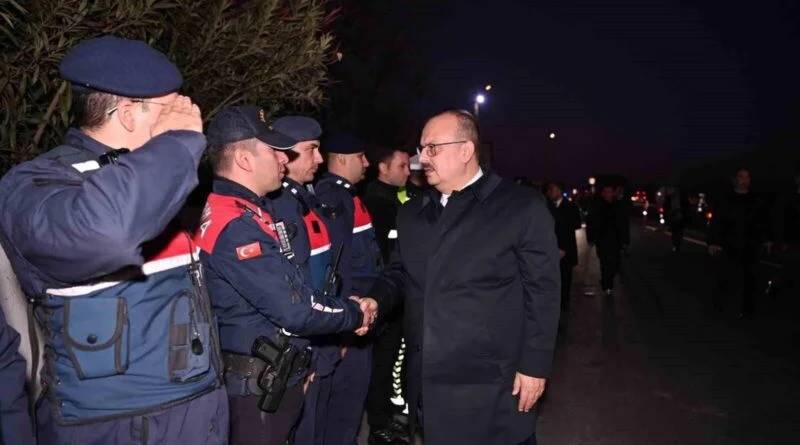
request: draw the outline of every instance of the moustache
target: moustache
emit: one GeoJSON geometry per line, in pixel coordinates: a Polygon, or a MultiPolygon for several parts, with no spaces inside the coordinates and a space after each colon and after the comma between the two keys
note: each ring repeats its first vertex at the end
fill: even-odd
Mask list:
{"type": "Polygon", "coordinates": [[[429,163],[421,163],[421,166],[423,170],[433,170],[433,165],[429,163]]]}

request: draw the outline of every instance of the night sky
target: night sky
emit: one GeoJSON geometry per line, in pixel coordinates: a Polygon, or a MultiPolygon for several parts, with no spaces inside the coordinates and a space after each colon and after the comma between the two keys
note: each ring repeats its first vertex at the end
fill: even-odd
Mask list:
{"type": "Polygon", "coordinates": [[[485,140],[494,143],[496,169],[505,176],[525,175],[537,180],[554,179],[577,181],[597,173],[621,173],[636,181],[657,179],[701,162],[759,148],[795,134],[800,118],[798,2],[769,0],[732,2],[688,0],[547,1],[413,1],[402,2],[394,17],[408,21],[408,30],[420,53],[425,95],[412,107],[420,118],[446,107],[472,108],[472,96],[488,82],[494,87],[479,114],[485,140]],[[550,131],[558,133],[556,140],[548,140],[550,131]]]}

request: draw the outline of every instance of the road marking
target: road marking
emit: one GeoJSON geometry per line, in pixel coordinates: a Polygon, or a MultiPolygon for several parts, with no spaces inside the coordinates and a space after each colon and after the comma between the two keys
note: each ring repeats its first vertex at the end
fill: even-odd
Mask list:
{"type": "MultiPolygon", "coordinates": [[[[686,236],[682,239],[690,243],[702,246],[707,247],[707,243],[703,241],[693,238],[686,236]]],[[[779,264],[764,260],[759,260],[759,263],[763,264],[770,267],[775,268],[781,269],[783,267],[779,264]]],[[[656,227],[648,225],[644,228],[652,232],[657,232],[660,230],[656,227]]],[[[671,236],[672,232],[665,230],[663,232],[666,236],[671,236]]]]}

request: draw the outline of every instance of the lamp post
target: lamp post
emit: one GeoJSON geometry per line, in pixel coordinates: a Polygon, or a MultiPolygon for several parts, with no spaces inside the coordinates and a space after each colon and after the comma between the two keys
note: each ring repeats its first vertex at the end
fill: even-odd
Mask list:
{"type": "MultiPolygon", "coordinates": [[[[479,114],[479,109],[482,104],[486,102],[487,96],[483,93],[479,93],[474,97],[473,106],[473,113],[477,121],[479,114]]],[[[488,92],[492,90],[492,85],[488,84],[484,87],[484,91],[488,92]]]]}

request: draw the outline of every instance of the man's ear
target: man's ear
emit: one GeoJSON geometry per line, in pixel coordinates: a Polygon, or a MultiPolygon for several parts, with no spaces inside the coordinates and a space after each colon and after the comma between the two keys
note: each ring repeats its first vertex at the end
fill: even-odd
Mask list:
{"type": "Polygon", "coordinates": [[[130,132],[134,132],[136,129],[136,120],[133,114],[134,112],[133,108],[135,104],[127,98],[121,98],[117,104],[117,109],[113,116],[119,121],[121,126],[130,132]]]}
{"type": "Polygon", "coordinates": [[[389,169],[389,165],[382,161],[378,163],[378,169],[380,174],[384,175],[388,174],[389,169]]]}
{"type": "Polygon", "coordinates": [[[477,155],[476,150],[478,149],[472,141],[467,141],[464,146],[461,152],[462,154],[462,161],[465,162],[469,161],[473,157],[477,155]]]}
{"type": "Polygon", "coordinates": [[[254,165],[253,154],[251,150],[240,148],[242,147],[237,147],[233,149],[232,158],[233,162],[236,166],[244,171],[248,172],[252,172],[254,169],[254,165]]]}

